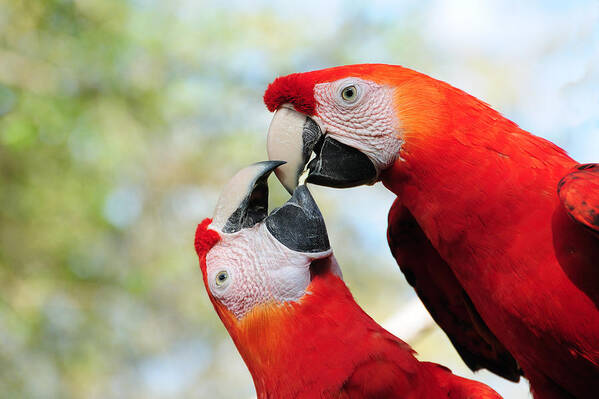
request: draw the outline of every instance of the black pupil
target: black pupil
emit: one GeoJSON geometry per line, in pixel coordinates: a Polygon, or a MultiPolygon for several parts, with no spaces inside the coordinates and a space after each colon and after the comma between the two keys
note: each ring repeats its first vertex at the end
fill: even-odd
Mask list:
{"type": "Polygon", "coordinates": [[[345,93],[347,98],[349,98],[353,97],[354,93],[354,90],[351,88],[346,88],[345,93]]]}
{"type": "Polygon", "coordinates": [[[218,278],[220,281],[224,281],[226,278],[226,274],[224,273],[220,273],[222,274],[219,274],[218,278]]]}

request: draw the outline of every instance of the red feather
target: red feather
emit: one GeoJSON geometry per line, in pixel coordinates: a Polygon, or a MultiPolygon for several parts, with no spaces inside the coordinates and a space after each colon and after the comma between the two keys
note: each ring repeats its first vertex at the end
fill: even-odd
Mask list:
{"type": "MultiPolygon", "coordinates": [[[[208,229],[208,227],[211,223],[213,219],[206,218],[197,226],[195,236],[194,244],[196,252],[200,258],[204,258],[206,254],[220,239],[220,235],[216,231],[208,229]]],[[[204,268],[205,270],[205,263],[204,268]]]]}
{"type": "Polygon", "coordinates": [[[424,77],[400,88],[398,94],[403,102],[397,114],[405,130],[402,160],[383,173],[382,182],[396,194],[410,211],[434,247],[449,265],[488,327],[519,363],[537,398],[572,396],[583,398],[594,397],[599,390],[599,295],[599,246],[593,237],[569,219],[560,204],[556,189],[559,180],[576,164],[562,149],[547,141],[524,131],[477,99],[444,83],[424,77]]]}
{"type": "Polygon", "coordinates": [[[519,381],[521,372],[515,360],[484,322],[451,269],[432,245],[410,212],[396,199],[389,213],[388,240],[392,253],[410,285],[412,285],[435,321],[446,333],[465,363],[474,371],[485,368],[512,381],[519,381]]]}
{"type": "Polygon", "coordinates": [[[484,384],[454,376],[450,371],[435,364],[419,362],[408,345],[385,330],[366,314],[356,303],[342,280],[328,271],[314,276],[306,294],[299,302],[266,304],[255,308],[241,320],[237,320],[228,310],[212,297],[213,304],[251,372],[259,399],[331,398],[392,399],[396,398],[431,399],[500,399],[499,395],[484,384]]]}
{"type": "Polygon", "coordinates": [[[566,210],[573,219],[593,232],[599,235],[599,164],[584,164],[575,166],[573,171],[562,178],[558,186],[558,190],[559,196],[566,210]]]}
{"type": "Polygon", "coordinates": [[[287,76],[277,78],[269,85],[264,95],[264,101],[269,111],[273,112],[285,103],[289,103],[293,105],[297,111],[309,115],[313,115],[315,110],[315,101],[313,93],[314,82],[310,81],[298,74],[292,74],[287,76]]]}

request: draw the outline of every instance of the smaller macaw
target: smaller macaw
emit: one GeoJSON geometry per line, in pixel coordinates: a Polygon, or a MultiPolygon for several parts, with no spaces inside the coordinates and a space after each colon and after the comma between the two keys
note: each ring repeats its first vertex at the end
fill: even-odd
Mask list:
{"type": "Polygon", "coordinates": [[[195,244],[206,289],[216,311],[232,338],[251,373],[259,399],[270,398],[405,398],[465,398],[501,398],[496,392],[484,384],[456,376],[443,366],[417,360],[412,349],[404,342],[383,329],[358,306],[342,279],[341,271],[331,250],[322,214],[305,185],[299,186],[284,205],[267,215],[268,199],[267,178],[276,167],[285,162],[267,161],[254,164],[240,171],[226,186],[218,201],[213,219],[206,219],[196,229],[195,244]]]}

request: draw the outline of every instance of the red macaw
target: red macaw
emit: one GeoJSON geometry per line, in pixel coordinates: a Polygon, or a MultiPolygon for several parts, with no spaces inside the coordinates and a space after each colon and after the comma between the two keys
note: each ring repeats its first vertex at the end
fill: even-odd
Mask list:
{"type": "Polygon", "coordinates": [[[298,187],[288,202],[267,216],[268,190],[266,183],[268,176],[281,162],[267,161],[255,164],[240,171],[225,188],[219,199],[213,219],[206,219],[197,227],[195,243],[206,289],[216,311],[232,338],[252,375],[259,398],[298,399],[304,398],[417,399],[500,399],[499,395],[486,385],[453,375],[448,369],[437,364],[418,361],[408,345],[382,328],[358,306],[342,279],[340,270],[330,248],[325,225],[319,209],[305,186],[298,187]]]}
{"type": "Polygon", "coordinates": [[[389,214],[388,242],[399,266],[438,324],[442,327],[467,365],[473,370],[485,368],[516,382],[522,373],[529,380],[535,398],[596,398],[599,388],[599,164],[578,165],[565,151],[548,141],[528,133],[478,99],[439,80],[399,66],[368,64],[340,67],[280,77],[270,84],[263,97],[269,110],[276,112],[269,128],[268,143],[269,158],[289,161],[275,172],[287,189],[293,191],[304,169],[308,170],[307,182],[341,188],[380,181],[398,196],[389,214]]]}

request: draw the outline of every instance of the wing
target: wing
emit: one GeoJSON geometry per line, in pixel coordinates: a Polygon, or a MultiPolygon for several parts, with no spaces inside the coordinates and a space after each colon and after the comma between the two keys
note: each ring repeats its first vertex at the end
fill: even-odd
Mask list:
{"type": "Polygon", "coordinates": [[[594,233],[599,235],[599,164],[582,164],[576,166],[573,170],[561,179],[558,185],[558,195],[563,205],[570,216],[576,221],[594,233]]]}
{"type": "Polygon", "coordinates": [[[409,211],[398,200],[392,206],[389,216],[388,239],[391,251],[409,284],[415,288],[416,292],[437,324],[442,328],[468,367],[474,371],[485,368],[511,381],[518,381],[522,373],[513,357],[488,328],[450,268],[434,248],[409,211]]]}

